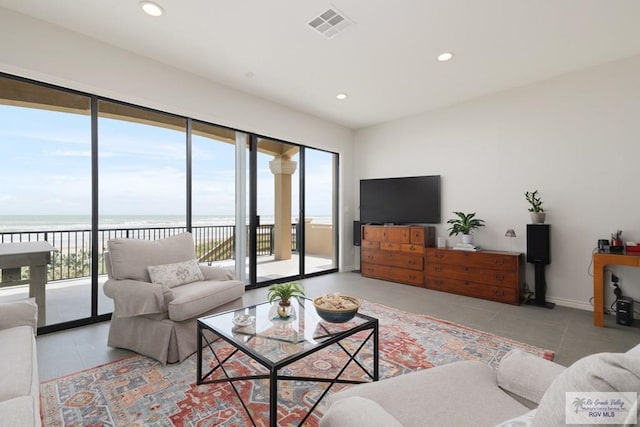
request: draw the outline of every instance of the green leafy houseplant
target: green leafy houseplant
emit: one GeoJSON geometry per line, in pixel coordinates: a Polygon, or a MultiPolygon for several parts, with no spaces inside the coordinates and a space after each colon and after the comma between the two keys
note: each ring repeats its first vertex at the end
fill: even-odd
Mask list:
{"type": "Polygon", "coordinates": [[[299,302],[299,298],[305,296],[304,290],[301,284],[297,282],[288,282],[290,283],[276,284],[269,287],[267,296],[270,303],[274,302],[275,300],[280,299],[280,305],[286,305],[290,304],[290,298],[296,298],[299,302]]]}
{"type": "Polygon", "coordinates": [[[475,218],[476,213],[475,212],[467,214],[460,212],[454,211],[454,213],[458,218],[448,220],[447,223],[452,225],[449,229],[449,235],[451,236],[460,234],[467,235],[471,234],[472,231],[478,228],[485,226],[484,220],[475,218]]]}
{"type": "Polygon", "coordinates": [[[538,195],[538,190],[531,192],[525,192],[525,197],[530,206],[528,210],[529,212],[536,213],[544,212],[544,209],[542,207],[543,202],[538,195]]]}

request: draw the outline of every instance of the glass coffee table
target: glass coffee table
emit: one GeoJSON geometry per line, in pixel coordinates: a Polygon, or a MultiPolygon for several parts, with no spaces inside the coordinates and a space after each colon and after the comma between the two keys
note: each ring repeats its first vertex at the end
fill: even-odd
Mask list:
{"type": "Polygon", "coordinates": [[[255,421],[234,382],[239,381],[269,379],[269,426],[277,427],[278,385],[279,381],[297,381],[329,384],[299,423],[303,424],[334,384],[354,384],[379,380],[378,341],[378,319],[358,313],[353,319],[345,323],[330,323],[320,319],[311,299],[301,298],[299,303],[292,299],[294,313],[287,319],[279,318],[276,312],[277,303],[263,303],[198,319],[197,384],[230,383],[240,402],[254,425],[255,421]],[[338,346],[345,354],[344,366],[331,378],[324,378],[283,375],[281,369],[312,354],[333,345],[338,346]],[[225,363],[229,362],[239,352],[244,353],[266,368],[268,372],[237,376],[225,368],[225,363]],[[345,379],[341,377],[347,368],[354,365],[362,371],[362,379],[345,379]],[[234,351],[216,354],[215,342],[221,339],[232,345],[234,351]],[[373,356],[358,361],[357,356],[365,346],[372,349],[373,356]],[[203,345],[211,351],[211,359],[203,362],[203,345]],[[343,345],[342,341],[349,338],[349,345],[343,345]],[[203,373],[205,363],[208,371],[203,373]],[[217,371],[218,378],[212,378],[217,371]]]}

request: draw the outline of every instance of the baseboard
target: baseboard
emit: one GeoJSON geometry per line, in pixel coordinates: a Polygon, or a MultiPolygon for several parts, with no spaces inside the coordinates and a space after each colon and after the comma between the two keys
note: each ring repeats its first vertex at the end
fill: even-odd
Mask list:
{"type": "Polygon", "coordinates": [[[340,270],[340,272],[359,272],[359,265],[345,265],[347,266],[343,266],[340,270]]]}
{"type": "Polygon", "coordinates": [[[566,299],[551,297],[546,296],[545,300],[551,302],[552,302],[559,306],[567,307],[572,308],[593,312],[593,307],[590,303],[586,302],[566,299]]]}

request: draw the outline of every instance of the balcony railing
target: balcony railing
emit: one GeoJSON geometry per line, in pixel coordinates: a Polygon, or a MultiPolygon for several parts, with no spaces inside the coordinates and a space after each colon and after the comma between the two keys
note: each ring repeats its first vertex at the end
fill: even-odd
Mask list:
{"type": "MultiPolygon", "coordinates": [[[[48,281],[64,280],[87,277],[91,276],[91,230],[77,230],[18,231],[6,232],[0,232],[0,243],[46,241],[57,249],[52,255],[51,263],[48,268],[48,281]]],[[[197,258],[202,262],[210,262],[227,260],[235,258],[235,225],[217,225],[213,226],[194,226],[191,231],[195,241],[197,258]]],[[[128,238],[152,240],[164,238],[187,231],[186,227],[142,227],[140,228],[111,228],[98,230],[99,248],[98,258],[99,274],[106,274],[104,255],[108,240],[118,238],[128,238]]],[[[272,224],[258,226],[256,252],[258,256],[273,255],[274,229],[272,224]]],[[[297,251],[297,225],[292,223],[292,251],[297,251]]],[[[0,284],[2,286],[16,284],[10,282],[0,284]]],[[[23,272],[23,278],[27,278],[26,272],[23,272]]]]}

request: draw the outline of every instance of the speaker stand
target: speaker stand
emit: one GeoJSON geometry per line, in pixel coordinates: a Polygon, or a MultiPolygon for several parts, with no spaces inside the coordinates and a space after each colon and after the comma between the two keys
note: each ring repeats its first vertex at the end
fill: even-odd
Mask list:
{"type": "Polygon", "coordinates": [[[535,298],[532,300],[527,300],[526,304],[552,309],[555,307],[555,303],[545,301],[546,286],[545,271],[545,264],[541,263],[534,263],[535,281],[535,298]]]}

